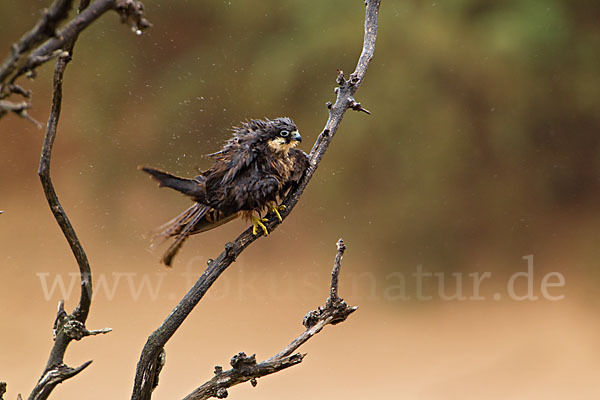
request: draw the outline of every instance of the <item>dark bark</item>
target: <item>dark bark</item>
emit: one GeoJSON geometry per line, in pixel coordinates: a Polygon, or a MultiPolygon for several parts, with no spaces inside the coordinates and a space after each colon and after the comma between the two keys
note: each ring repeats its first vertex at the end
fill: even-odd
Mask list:
{"type": "Polygon", "coordinates": [[[64,355],[69,344],[74,339],[78,340],[90,334],[84,326],[91,304],[92,289],[91,270],[84,250],[66,214],[59,201],[53,186],[50,174],[50,165],[52,150],[61,109],[63,75],[70,57],[69,53],[59,55],[55,69],[52,103],[38,171],[47,201],[55,218],[70,246],[79,267],[81,279],[81,288],[79,304],[69,316],[64,310],[64,303],[60,301],[58,311],[54,326],[54,343],[44,371],[38,382],[30,394],[29,399],[46,399],[58,384],[80,372],[92,362],[89,361],[76,368],[67,367],[64,363],[64,355]]]}
{"type": "MultiPolygon", "coordinates": [[[[148,338],[143,348],[137,367],[132,393],[132,400],[145,400],[150,399],[157,378],[157,369],[154,368],[165,345],[209,289],[214,282],[249,245],[263,236],[254,236],[250,227],[231,242],[226,243],[224,251],[212,262],[198,280],[164,321],[148,338]]],[[[351,108],[358,111],[363,110],[362,106],[354,100],[354,95],[362,83],[369,63],[373,56],[377,34],[377,26],[380,0],[368,0],[366,4],[363,47],[355,70],[346,80],[341,70],[338,74],[337,81],[337,97],[334,104],[328,104],[329,117],[323,130],[317,139],[309,156],[310,160],[310,165],[298,186],[291,191],[283,202],[286,208],[281,214],[282,219],[286,218],[298,202],[304,190],[313,176],[323,156],[335,134],[347,109],[351,108]]],[[[270,232],[280,224],[276,218],[271,218],[266,225],[270,232]]]]}

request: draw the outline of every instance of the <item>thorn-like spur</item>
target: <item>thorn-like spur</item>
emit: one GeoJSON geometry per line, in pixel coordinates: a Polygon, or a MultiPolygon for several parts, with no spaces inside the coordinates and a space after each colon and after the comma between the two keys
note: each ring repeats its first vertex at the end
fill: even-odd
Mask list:
{"type": "Polygon", "coordinates": [[[266,218],[262,218],[252,215],[251,219],[252,221],[253,228],[252,229],[253,235],[257,235],[258,233],[258,228],[259,226],[262,230],[265,236],[269,234],[267,227],[263,224],[269,220],[266,218]]]}
{"type": "Polygon", "coordinates": [[[279,212],[279,211],[283,211],[287,208],[284,204],[277,206],[271,206],[270,208],[270,212],[276,216],[279,222],[282,222],[282,218],[279,212]]]}
{"type": "Polygon", "coordinates": [[[362,107],[361,103],[354,101],[356,100],[351,100],[349,107],[353,110],[366,113],[366,114],[370,115],[371,113],[370,111],[362,107]]]}

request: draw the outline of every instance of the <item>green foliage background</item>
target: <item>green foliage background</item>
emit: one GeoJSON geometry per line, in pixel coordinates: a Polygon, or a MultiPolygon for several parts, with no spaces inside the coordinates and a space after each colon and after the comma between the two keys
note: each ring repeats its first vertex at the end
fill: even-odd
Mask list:
{"type": "MultiPolygon", "coordinates": [[[[599,256],[597,248],[600,117],[600,3],[582,0],[523,0],[383,1],[375,60],[357,97],[373,115],[349,113],[297,212],[304,218],[294,225],[319,246],[340,234],[379,270],[390,271],[405,265],[426,264],[438,269],[468,268],[484,255],[495,265],[518,261],[522,255],[553,248],[575,256],[594,272],[599,256]]],[[[64,108],[54,168],[57,178],[71,176],[82,207],[87,207],[93,220],[124,241],[134,228],[144,232],[178,209],[181,199],[161,193],[135,170],[138,164],[151,164],[188,175],[209,162],[199,156],[217,150],[229,134],[229,127],[246,118],[287,115],[295,119],[305,139],[303,146],[308,151],[326,119],[325,102],[332,99],[336,68],[350,73],[361,49],[363,8],[359,1],[144,1],[153,28],[137,37],[113,15],[105,16],[82,35],[66,75],[64,108]],[[148,211],[145,200],[128,195],[135,189],[136,195],[159,196],[165,207],[148,211]]],[[[2,121],[0,159],[3,196],[21,196],[19,182],[32,180],[42,133],[15,117],[2,121]]],[[[46,1],[5,1],[0,19],[0,43],[5,51],[37,18],[46,1]]],[[[45,65],[33,85],[35,95],[33,117],[46,120],[51,66],[45,65]]]]}

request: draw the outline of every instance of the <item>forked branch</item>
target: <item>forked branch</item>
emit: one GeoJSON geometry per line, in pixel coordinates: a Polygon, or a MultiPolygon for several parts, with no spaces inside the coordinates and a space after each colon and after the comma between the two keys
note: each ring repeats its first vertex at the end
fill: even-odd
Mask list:
{"type": "MultiPolygon", "coordinates": [[[[142,350],[137,367],[132,393],[132,400],[149,400],[158,379],[159,358],[163,353],[165,344],[169,340],[216,280],[236,259],[247,247],[261,236],[254,236],[250,228],[241,234],[232,242],[226,243],[224,251],[213,261],[179,303],[164,321],[148,338],[142,350]]],[[[376,42],[380,0],[367,0],[364,27],[364,38],[362,51],[354,71],[346,80],[341,70],[337,77],[337,97],[334,104],[328,104],[329,116],[326,124],[314,145],[309,156],[310,164],[298,186],[291,191],[283,202],[286,208],[281,214],[282,219],[287,217],[298,202],[304,190],[312,178],[323,156],[336,133],[346,111],[350,108],[361,111],[362,106],[358,106],[354,96],[363,81],[369,63],[373,56],[376,42]]],[[[266,223],[269,233],[280,224],[276,218],[272,218],[266,223]]]]}
{"type": "Polygon", "coordinates": [[[73,4],[73,0],[56,0],[49,8],[43,11],[40,19],[33,28],[18,41],[11,46],[11,51],[0,66],[0,101],[14,95],[20,95],[26,101],[14,101],[4,100],[0,105],[0,118],[10,112],[33,121],[28,115],[26,110],[32,106],[29,100],[31,96],[31,92],[16,84],[16,80],[23,75],[34,77],[36,68],[45,63],[57,57],[65,51],[71,52],[68,47],[72,45],[82,31],[108,11],[113,10],[119,13],[122,21],[130,24],[134,31],[139,32],[151,25],[144,16],[142,3],[135,0],[96,0],[90,5],[90,0],[81,0],[78,9],[78,13],[59,30],[58,26],[66,19],[73,4]]]}
{"type": "Polygon", "coordinates": [[[303,324],[306,329],[302,334],[295,339],[284,349],[272,357],[258,364],[254,355],[248,357],[245,353],[239,353],[231,358],[230,364],[232,368],[224,372],[220,366],[215,366],[214,377],[188,395],[182,400],[204,400],[212,397],[223,398],[227,397],[227,389],[235,385],[250,381],[252,385],[256,386],[258,378],[275,373],[303,362],[305,354],[294,353],[298,348],[323,329],[326,325],[339,323],[343,321],[352,313],[357,310],[357,306],[348,306],[338,295],[338,279],[340,271],[342,254],[345,250],[344,242],[341,238],[337,244],[338,248],[332,273],[332,279],[330,289],[330,296],[326,301],[325,305],[307,313],[303,320],[303,324]]]}

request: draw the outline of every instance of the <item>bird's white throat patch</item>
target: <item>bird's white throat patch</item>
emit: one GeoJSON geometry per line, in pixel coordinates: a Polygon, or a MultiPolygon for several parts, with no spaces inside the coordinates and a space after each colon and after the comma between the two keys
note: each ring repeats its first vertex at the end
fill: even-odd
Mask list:
{"type": "Polygon", "coordinates": [[[271,150],[275,152],[285,153],[287,154],[290,149],[294,147],[298,144],[298,141],[293,140],[288,143],[285,138],[277,137],[268,142],[268,145],[271,150]]]}

